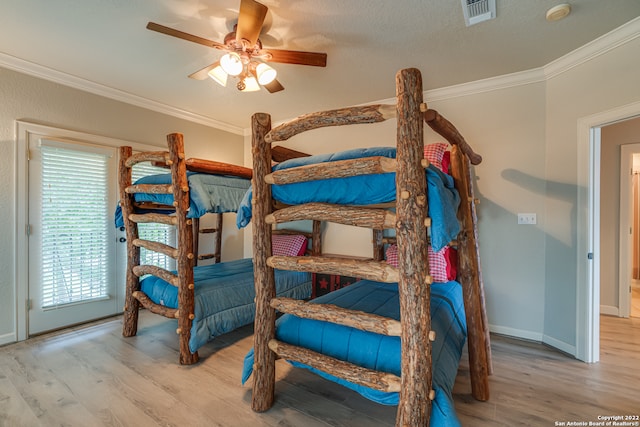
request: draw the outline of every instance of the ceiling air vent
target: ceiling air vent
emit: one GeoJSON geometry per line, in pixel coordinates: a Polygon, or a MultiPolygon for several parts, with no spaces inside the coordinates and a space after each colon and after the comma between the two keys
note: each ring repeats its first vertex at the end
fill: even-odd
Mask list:
{"type": "Polygon", "coordinates": [[[496,4],[495,0],[461,0],[466,25],[469,26],[488,20],[495,18],[496,14],[496,4]]]}

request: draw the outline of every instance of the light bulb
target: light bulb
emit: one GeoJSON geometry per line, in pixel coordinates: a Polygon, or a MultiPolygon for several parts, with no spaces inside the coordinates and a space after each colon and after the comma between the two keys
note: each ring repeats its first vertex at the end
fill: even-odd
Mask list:
{"type": "Polygon", "coordinates": [[[221,57],[220,62],[221,67],[226,73],[233,76],[237,76],[242,72],[244,67],[242,63],[241,57],[235,52],[230,52],[221,57]]]}
{"type": "Polygon", "coordinates": [[[276,70],[264,63],[259,63],[256,68],[256,73],[258,81],[261,85],[265,85],[270,83],[276,78],[277,74],[276,70]]]}
{"type": "Polygon", "coordinates": [[[216,67],[215,67],[211,70],[208,73],[209,77],[224,87],[226,87],[227,80],[228,74],[224,71],[219,62],[218,62],[216,67]]]}
{"type": "Polygon", "coordinates": [[[255,77],[249,76],[242,80],[244,83],[244,88],[240,90],[243,92],[248,92],[259,91],[260,89],[258,82],[255,77]]]}

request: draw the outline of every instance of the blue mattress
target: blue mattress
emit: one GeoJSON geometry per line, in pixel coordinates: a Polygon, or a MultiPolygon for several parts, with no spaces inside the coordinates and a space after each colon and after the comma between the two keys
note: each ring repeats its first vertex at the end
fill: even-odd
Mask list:
{"type": "MultiPolygon", "coordinates": [[[[386,336],[330,323],[300,318],[287,314],[278,319],[275,339],[295,345],[301,346],[326,355],[372,369],[388,372],[400,376],[401,372],[400,338],[386,336]]],[[[432,327],[437,337],[432,347],[433,387],[436,393],[431,416],[431,426],[460,426],[459,421],[455,412],[452,394],[459,363],[466,337],[466,324],[461,285],[457,282],[431,284],[431,305],[432,327]]],[[[313,303],[334,304],[341,307],[369,312],[399,320],[400,314],[397,284],[390,284],[361,280],[349,286],[315,299],[313,303]]],[[[356,384],[351,383],[297,362],[290,362],[295,366],[305,368],[356,391],[368,399],[387,405],[398,405],[399,394],[378,391],[356,384]]],[[[253,371],[253,349],[245,357],[242,381],[246,381],[253,371]]]]}
{"type": "MultiPolygon", "coordinates": [[[[190,206],[187,218],[198,218],[207,213],[215,213],[236,212],[246,192],[250,186],[250,180],[237,177],[188,172],[187,177],[190,189],[190,206]]],[[[167,194],[136,193],[133,198],[137,202],[150,202],[168,205],[173,205],[173,195],[167,194]]],[[[134,184],[171,184],[171,175],[167,173],[147,176],[137,180],[134,184]]],[[[115,216],[116,228],[123,225],[121,209],[118,205],[115,216]]]]}
{"type": "MultiPolygon", "coordinates": [[[[395,173],[387,173],[357,176],[346,178],[327,179],[301,183],[272,186],[272,198],[289,205],[315,202],[352,205],[380,204],[394,201],[396,196],[395,173]]],[[[432,246],[436,252],[457,237],[460,229],[456,214],[460,200],[451,176],[445,174],[431,164],[426,170],[427,188],[429,204],[428,216],[432,218],[431,237],[432,246]]],[[[380,156],[396,158],[396,149],[392,147],[375,147],[377,148],[355,149],[336,153],[297,158],[280,163],[273,168],[273,171],[312,164],[342,160],[380,156]]],[[[242,228],[250,222],[252,214],[251,203],[252,194],[250,189],[245,195],[240,205],[236,219],[238,228],[242,228]]]]}
{"type": "MultiPolygon", "coordinates": [[[[194,266],[195,316],[192,327],[189,346],[192,353],[200,347],[213,338],[253,322],[255,315],[255,292],[252,260],[250,258],[204,266],[194,266]]],[[[276,295],[299,299],[309,298],[311,294],[311,273],[275,270],[276,295]]],[[[155,276],[147,276],[141,282],[141,289],[154,303],[173,308],[178,308],[178,293],[176,287],[155,276]]]]}

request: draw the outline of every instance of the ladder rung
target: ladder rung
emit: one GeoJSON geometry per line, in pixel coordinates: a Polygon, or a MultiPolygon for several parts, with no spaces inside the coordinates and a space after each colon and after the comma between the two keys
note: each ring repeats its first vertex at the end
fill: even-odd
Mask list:
{"type": "Polygon", "coordinates": [[[206,234],[215,233],[219,231],[219,229],[217,228],[203,228],[198,231],[202,234],[206,234]]]}

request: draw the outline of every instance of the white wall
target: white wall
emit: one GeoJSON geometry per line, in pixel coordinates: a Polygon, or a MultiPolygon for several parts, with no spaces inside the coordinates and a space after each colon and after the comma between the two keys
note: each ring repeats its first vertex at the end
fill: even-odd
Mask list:
{"type": "MultiPolygon", "coordinates": [[[[52,126],[136,142],[166,147],[166,133],[181,132],[185,135],[185,149],[188,156],[208,158],[239,164],[243,161],[243,145],[241,136],[127,104],[5,69],[0,67],[0,210],[3,214],[3,219],[0,223],[0,237],[3,243],[0,247],[0,344],[15,340],[16,303],[25,304],[15,300],[15,266],[16,222],[15,187],[15,120],[26,120],[52,126]]],[[[242,258],[242,234],[237,231],[231,220],[225,228],[224,255],[226,259],[242,258]]]]}

